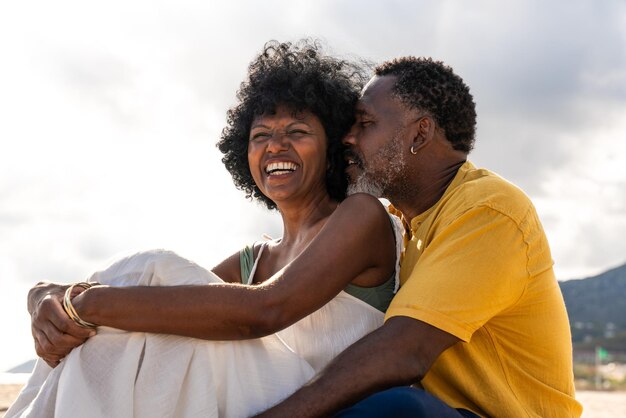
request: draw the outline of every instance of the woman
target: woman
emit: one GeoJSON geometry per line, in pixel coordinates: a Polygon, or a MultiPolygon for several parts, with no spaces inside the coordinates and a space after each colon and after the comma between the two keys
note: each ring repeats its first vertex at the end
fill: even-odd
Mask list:
{"type": "Polygon", "coordinates": [[[85,332],[62,313],[60,299],[68,286],[47,284],[34,288],[28,297],[38,352],[54,370],[40,361],[28,385],[6,416],[170,416],[248,416],[277,403],[308,380],[342,350],[379,325],[395,289],[398,253],[401,242],[397,226],[374,197],[356,194],[344,200],[346,187],[341,139],[349,130],[362,79],[357,66],[321,55],[317,45],[305,43],[300,45],[269,43],[249,68],[249,76],[238,93],[239,104],[228,112],[228,124],[218,145],[236,186],[280,212],[285,230],[282,239],[252,245],[226,259],[210,272],[171,253],[159,251],[134,255],[93,276],[91,280],[106,285],[68,291],[67,311],[82,325],[99,324],[98,335],[70,352],[82,339],[77,331],[85,332]]]}

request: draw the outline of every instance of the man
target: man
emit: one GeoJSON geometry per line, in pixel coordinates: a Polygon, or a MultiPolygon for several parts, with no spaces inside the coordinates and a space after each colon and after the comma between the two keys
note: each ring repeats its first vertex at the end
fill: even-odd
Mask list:
{"type": "Polygon", "coordinates": [[[401,267],[401,288],[387,311],[385,325],[344,351],[317,378],[279,405],[262,416],[326,416],[366,398],[337,416],[415,417],[430,416],[444,417],[479,416],[514,417],[523,416],[560,417],[581,415],[581,407],[574,399],[570,332],[564,302],[554,275],[548,244],[532,203],[519,189],[487,170],[477,169],[466,159],[473,146],[475,131],[475,106],[467,85],[446,66],[430,59],[402,58],[381,65],[365,88],[357,108],[357,122],[345,140],[353,192],[364,191],[388,198],[407,226],[408,239],[401,267]],[[418,383],[422,388],[402,387],[376,393],[381,390],[418,383]]]}

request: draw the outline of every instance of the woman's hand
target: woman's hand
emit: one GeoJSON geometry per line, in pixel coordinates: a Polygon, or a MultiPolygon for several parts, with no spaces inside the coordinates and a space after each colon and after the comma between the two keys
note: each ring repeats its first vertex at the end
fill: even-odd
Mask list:
{"type": "MultiPolygon", "coordinates": [[[[31,329],[35,344],[36,353],[51,367],[56,367],[63,358],[74,348],[82,344],[91,336],[96,335],[94,330],[81,327],[69,318],[62,307],[62,299],[68,286],[50,283],[41,283],[30,290],[28,297],[28,306],[31,317],[31,329]]],[[[74,297],[79,291],[77,287],[73,295],[74,297]]]]}

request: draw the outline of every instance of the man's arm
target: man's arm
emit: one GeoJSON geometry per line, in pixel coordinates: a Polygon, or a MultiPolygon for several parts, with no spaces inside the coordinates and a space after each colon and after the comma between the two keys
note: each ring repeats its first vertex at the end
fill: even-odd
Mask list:
{"type": "Polygon", "coordinates": [[[293,416],[304,417],[317,417],[328,416],[341,410],[376,392],[399,385],[407,385],[421,380],[441,353],[459,341],[457,337],[415,319],[400,316],[389,318],[382,327],[355,343],[336,358],[314,379],[283,402],[258,416],[264,418],[293,416]]]}

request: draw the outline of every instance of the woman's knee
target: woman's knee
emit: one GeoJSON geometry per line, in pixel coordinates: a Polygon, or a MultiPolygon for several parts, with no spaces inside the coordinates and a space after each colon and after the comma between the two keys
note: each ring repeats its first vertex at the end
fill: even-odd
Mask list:
{"type": "Polygon", "coordinates": [[[171,251],[156,249],[155,250],[143,251],[120,258],[105,269],[94,274],[90,280],[109,285],[116,286],[151,286],[155,272],[164,270],[165,267],[175,261],[179,257],[171,251]]]}
{"type": "Polygon", "coordinates": [[[222,281],[216,276],[207,270],[169,250],[156,249],[137,253],[119,260],[103,271],[93,274],[91,281],[114,286],[169,286],[194,284],[198,285],[222,281]]]}

